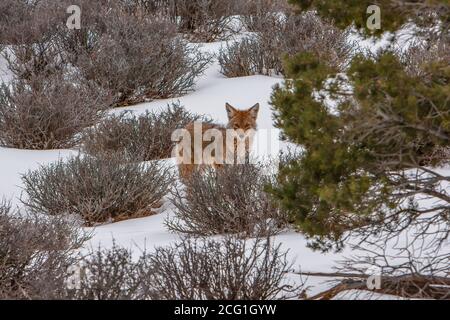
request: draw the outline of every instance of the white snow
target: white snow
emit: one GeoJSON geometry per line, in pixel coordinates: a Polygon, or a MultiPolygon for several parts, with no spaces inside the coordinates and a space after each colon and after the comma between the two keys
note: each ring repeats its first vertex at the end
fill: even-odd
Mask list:
{"type": "Polygon", "coordinates": [[[12,200],[12,204],[18,204],[18,199],[22,191],[21,187],[22,187],[21,175],[25,173],[29,170],[37,169],[40,165],[44,165],[77,154],[77,152],[72,150],[48,150],[40,151],[28,150],[10,149],[0,147],[0,199],[3,197],[8,200],[12,200]]]}
{"type": "MultiPolygon", "coordinates": [[[[7,63],[3,56],[0,54],[0,83],[4,82],[7,83],[12,79],[11,71],[10,73],[7,66],[7,63]]],[[[1,50],[0,52],[1,53],[1,50]]]]}

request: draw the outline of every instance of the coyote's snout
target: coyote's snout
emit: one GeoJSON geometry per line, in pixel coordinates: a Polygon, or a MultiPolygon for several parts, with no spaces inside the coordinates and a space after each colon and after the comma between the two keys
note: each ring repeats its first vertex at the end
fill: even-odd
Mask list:
{"type": "Polygon", "coordinates": [[[207,166],[211,166],[218,167],[224,164],[232,164],[243,163],[247,160],[255,131],[257,127],[256,121],[259,109],[259,103],[246,110],[240,110],[227,103],[225,106],[229,121],[226,126],[212,123],[202,123],[194,122],[187,125],[184,131],[181,135],[182,140],[177,146],[176,155],[178,159],[180,177],[184,179],[189,177],[193,171],[198,170],[202,167],[207,166]]]}

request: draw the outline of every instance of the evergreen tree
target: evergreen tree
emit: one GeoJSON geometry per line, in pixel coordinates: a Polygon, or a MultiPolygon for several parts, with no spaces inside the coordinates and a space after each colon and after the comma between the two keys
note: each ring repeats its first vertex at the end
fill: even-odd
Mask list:
{"type": "MultiPolygon", "coordinates": [[[[284,85],[276,88],[272,96],[276,125],[282,130],[284,138],[303,147],[302,154],[281,166],[277,183],[269,189],[280,201],[301,231],[311,238],[311,246],[324,250],[341,246],[346,235],[357,233],[368,236],[385,231],[392,236],[413,225],[419,228],[421,235],[433,232],[437,246],[447,239],[450,232],[450,173],[436,168],[449,162],[450,138],[450,59],[448,27],[449,17],[449,1],[389,1],[375,1],[380,6],[382,15],[380,34],[385,31],[396,31],[407,21],[422,25],[421,36],[426,35],[427,44],[413,48],[404,55],[389,48],[375,56],[355,55],[346,69],[340,70],[311,53],[302,53],[284,62],[287,79],[284,85]],[[431,198],[427,207],[420,206],[416,199],[431,198]],[[328,104],[330,98],[336,103],[333,107],[328,104]],[[438,224],[439,230],[429,231],[438,224]],[[415,15],[420,8],[422,15],[415,15]]],[[[309,1],[295,0],[301,10],[314,9],[325,18],[332,18],[340,28],[363,27],[367,18],[366,9],[373,1],[309,1]]],[[[373,31],[361,28],[361,34],[370,35],[373,31]]]]}

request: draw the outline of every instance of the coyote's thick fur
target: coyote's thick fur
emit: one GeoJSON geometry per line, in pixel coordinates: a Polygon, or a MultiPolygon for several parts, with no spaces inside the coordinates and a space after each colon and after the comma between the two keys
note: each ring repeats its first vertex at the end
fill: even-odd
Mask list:
{"type": "Polygon", "coordinates": [[[189,178],[194,171],[206,166],[210,166],[219,167],[224,164],[233,164],[238,163],[238,159],[246,159],[249,153],[253,136],[257,126],[256,122],[260,104],[256,104],[252,107],[246,110],[239,110],[227,103],[225,104],[229,122],[226,126],[212,123],[189,123],[185,128],[191,138],[190,141],[190,155],[186,162],[186,157],[181,160],[178,152],[180,177],[183,179],[189,178]],[[202,156],[205,150],[214,146],[216,150],[211,153],[212,156],[206,161],[202,156]],[[194,137],[196,133],[201,133],[199,148],[195,148],[194,137]],[[194,160],[196,156],[203,160],[200,164],[194,160]],[[233,157],[230,163],[230,153],[233,157]],[[241,143],[242,148],[237,145],[241,143]],[[222,138],[217,138],[218,134],[222,138]],[[197,125],[197,132],[195,131],[197,125]]]}

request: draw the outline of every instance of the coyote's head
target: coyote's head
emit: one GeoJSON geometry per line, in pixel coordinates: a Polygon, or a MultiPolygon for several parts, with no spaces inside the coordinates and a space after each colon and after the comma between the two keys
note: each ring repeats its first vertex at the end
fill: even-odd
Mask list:
{"type": "Polygon", "coordinates": [[[257,124],[256,126],[256,121],[259,109],[259,102],[252,107],[246,110],[239,110],[230,105],[231,104],[226,103],[226,109],[228,116],[229,121],[227,127],[227,128],[237,130],[242,129],[240,130],[247,131],[252,129],[256,131],[257,124]]]}

